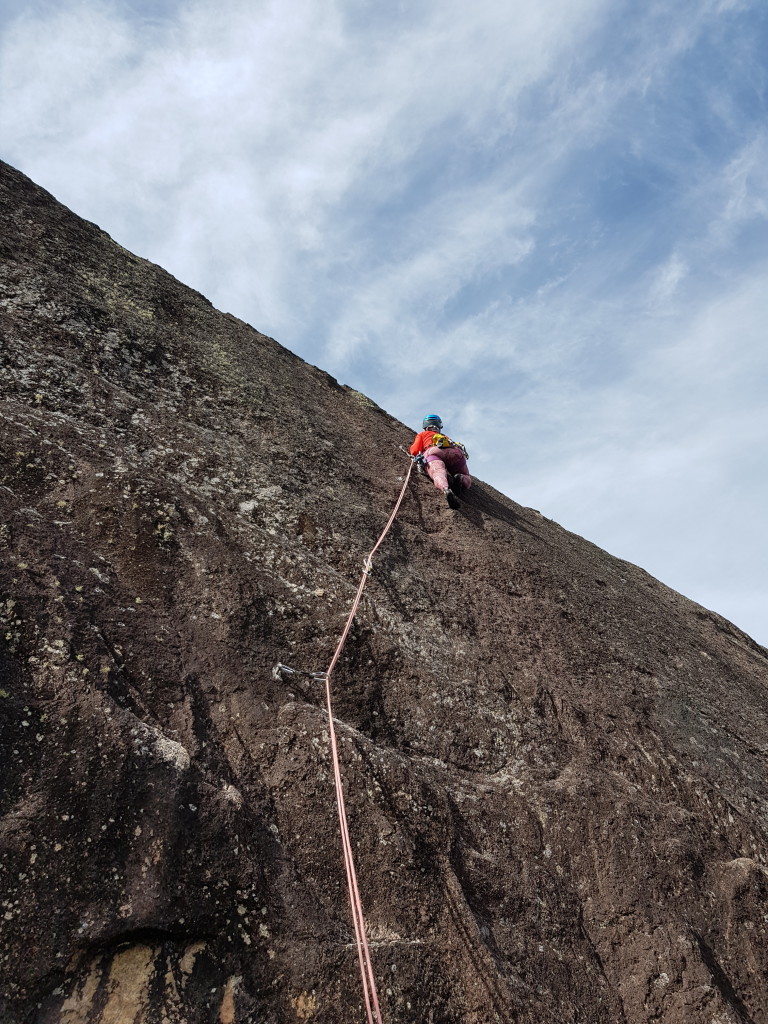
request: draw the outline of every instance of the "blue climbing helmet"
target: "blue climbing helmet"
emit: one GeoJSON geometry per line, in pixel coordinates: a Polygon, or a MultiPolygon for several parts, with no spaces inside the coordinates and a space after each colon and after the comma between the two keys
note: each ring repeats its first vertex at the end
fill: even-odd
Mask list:
{"type": "Polygon", "coordinates": [[[442,421],[439,415],[435,414],[429,414],[423,418],[423,429],[426,430],[434,429],[438,431],[442,430],[442,421]]]}

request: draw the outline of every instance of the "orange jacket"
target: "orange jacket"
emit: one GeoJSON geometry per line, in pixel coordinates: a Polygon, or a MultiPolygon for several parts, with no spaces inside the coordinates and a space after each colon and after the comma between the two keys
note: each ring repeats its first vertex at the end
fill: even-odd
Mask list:
{"type": "Polygon", "coordinates": [[[429,448],[433,437],[441,432],[434,430],[424,430],[417,435],[410,448],[410,454],[415,456],[420,454],[428,448],[429,448]]]}

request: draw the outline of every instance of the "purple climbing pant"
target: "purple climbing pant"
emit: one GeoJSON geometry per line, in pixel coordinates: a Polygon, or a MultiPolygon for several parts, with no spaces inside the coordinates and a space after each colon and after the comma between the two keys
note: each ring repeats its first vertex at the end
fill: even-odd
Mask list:
{"type": "Polygon", "coordinates": [[[465,456],[459,448],[452,448],[442,449],[432,445],[424,453],[428,474],[437,488],[443,490],[449,487],[447,473],[450,472],[458,485],[468,489],[471,485],[471,479],[468,470],[465,456]]]}

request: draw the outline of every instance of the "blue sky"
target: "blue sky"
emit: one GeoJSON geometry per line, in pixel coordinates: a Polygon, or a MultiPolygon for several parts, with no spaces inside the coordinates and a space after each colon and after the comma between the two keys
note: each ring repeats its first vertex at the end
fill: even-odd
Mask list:
{"type": "Polygon", "coordinates": [[[760,0],[645,1],[587,0],[426,0],[390,5],[339,0],[241,0],[169,2],[62,0],[0,6],[0,154],[132,251],[159,263],[212,300],[368,395],[412,426],[433,409],[470,448],[474,472],[509,494],[720,613],[768,645],[768,539],[766,535],[768,392],[768,7],[760,0]]]}

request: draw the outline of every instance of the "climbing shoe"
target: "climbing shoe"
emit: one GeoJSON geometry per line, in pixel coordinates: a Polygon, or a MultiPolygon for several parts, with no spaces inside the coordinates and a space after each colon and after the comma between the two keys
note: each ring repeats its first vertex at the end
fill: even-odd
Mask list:
{"type": "Polygon", "coordinates": [[[456,496],[450,488],[447,488],[444,492],[449,506],[453,509],[458,509],[460,505],[459,501],[456,496]]]}

